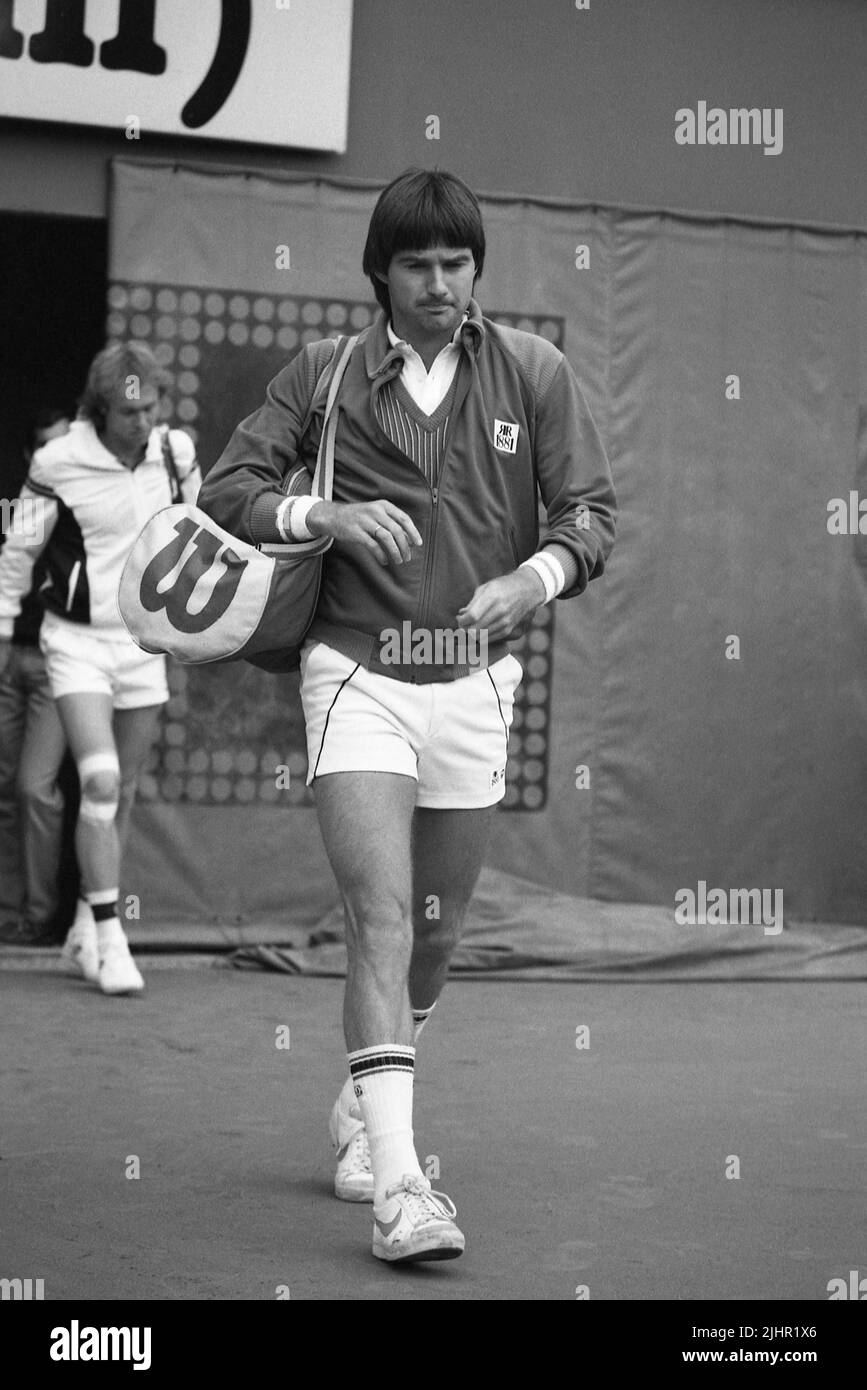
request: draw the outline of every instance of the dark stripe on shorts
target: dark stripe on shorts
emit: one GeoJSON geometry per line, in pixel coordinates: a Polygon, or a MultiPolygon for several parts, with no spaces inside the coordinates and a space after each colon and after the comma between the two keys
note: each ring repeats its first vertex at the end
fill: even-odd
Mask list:
{"type": "Polygon", "coordinates": [[[324,725],[313,774],[314,780],[317,774],[318,766],[324,748],[324,744],[331,713],[341,692],[344,687],[353,677],[356,672],[359,668],[360,663],[357,663],[350,674],[342,681],[329,707],[324,725]]]}
{"type": "Polygon", "coordinates": [[[485,668],[489,679],[494,690],[497,701],[499,713],[506,737],[507,745],[509,737],[509,730],[503,715],[499,694],[489,668],[485,668]]]}

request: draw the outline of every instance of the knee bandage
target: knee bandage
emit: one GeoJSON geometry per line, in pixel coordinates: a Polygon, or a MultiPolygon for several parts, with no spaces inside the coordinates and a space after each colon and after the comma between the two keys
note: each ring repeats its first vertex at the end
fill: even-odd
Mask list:
{"type": "Polygon", "coordinates": [[[83,758],[77,765],[81,788],[81,798],[79,812],[79,819],[92,824],[105,824],[113,821],[117,813],[119,802],[120,770],[118,758],[114,752],[93,753],[83,758]],[[112,774],[113,795],[107,798],[96,798],[88,791],[88,780],[96,774],[112,774]]]}

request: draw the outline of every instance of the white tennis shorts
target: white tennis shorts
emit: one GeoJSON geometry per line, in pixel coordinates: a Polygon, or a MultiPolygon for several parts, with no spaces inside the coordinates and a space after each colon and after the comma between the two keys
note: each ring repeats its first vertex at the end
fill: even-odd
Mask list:
{"type": "Polygon", "coordinates": [[[54,698],[75,693],[103,693],[109,695],[115,709],[129,709],[163,704],[169,699],[164,656],[143,652],[125,632],[109,638],[96,636],[88,626],[71,622],[46,611],[40,630],[40,645],[44,655],[47,672],[54,698]]]}
{"type": "Polygon", "coordinates": [[[508,738],[516,690],[524,673],[517,659],[509,654],[489,667],[453,681],[416,685],[374,673],[321,642],[306,642],[301,655],[301,694],[306,726],[308,757],[307,784],[328,773],[351,771],[389,772],[410,776],[418,781],[417,806],[445,809],[479,808],[494,804],[504,797],[508,738]]]}

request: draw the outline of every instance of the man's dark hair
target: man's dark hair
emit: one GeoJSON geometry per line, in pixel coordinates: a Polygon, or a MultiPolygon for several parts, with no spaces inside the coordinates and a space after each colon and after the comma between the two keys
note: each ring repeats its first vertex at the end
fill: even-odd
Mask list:
{"type": "Polygon", "coordinates": [[[423,251],[438,245],[456,249],[467,248],[472,252],[476,270],[474,282],[481,276],[485,253],[485,237],[480,206],[474,194],[462,180],[447,172],[410,168],[393,180],[381,193],[372,214],[362,262],[363,272],[371,281],[378,301],[388,316],[392,313],[387,285],[377,277],[377,272],[386,275],[393,256],[403,251],[423,251]]]}

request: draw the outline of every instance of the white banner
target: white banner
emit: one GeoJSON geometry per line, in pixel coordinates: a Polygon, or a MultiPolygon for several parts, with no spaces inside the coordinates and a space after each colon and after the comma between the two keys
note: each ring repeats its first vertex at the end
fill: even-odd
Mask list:
{"type": "Polygon", "coordinates": [[[346,148],[352,12],[352,0],[5,0],[0,5],[0,116],[115,128],[134,141],[152,132],[340,152],[346,148]]]}

